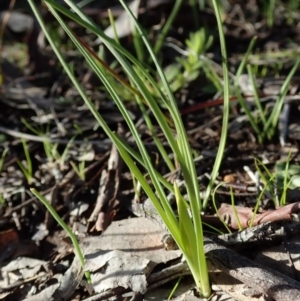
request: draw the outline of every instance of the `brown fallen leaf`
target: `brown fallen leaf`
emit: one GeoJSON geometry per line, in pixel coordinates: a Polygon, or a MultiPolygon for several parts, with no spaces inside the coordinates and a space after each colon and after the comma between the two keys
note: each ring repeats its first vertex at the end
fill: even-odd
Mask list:
{"type": "MultiPolygon", "coordinates": [[[[225,221],[227,225],[234,229],[239,229],[239,224],[244,229],[249,227],[250,224],[253,217],[254,213],[252,208],[238,206],[234,206],[227,204],[223,203],[218,211],[218,215],[225,221]],[[236,217],[238,215],[239,223],[236,217]]],[[[300,202],[294,202],[296,203],[289,204],[278,208],[274,210],[270,210],[263,212],[256,213],[253,221],[252,226],[254,226],[265,223],[270,222],[286,220],[290,220],[293,219],[293,215],[298,214],[300,207],[300,202]]]]}

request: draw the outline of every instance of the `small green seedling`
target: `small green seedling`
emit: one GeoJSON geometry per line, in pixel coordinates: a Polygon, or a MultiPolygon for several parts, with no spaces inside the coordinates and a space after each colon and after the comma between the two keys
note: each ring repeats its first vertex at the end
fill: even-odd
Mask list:
{"type": "Polygon", "coordinates": [[[17,160],[17,164],[18,164],[23,173],[26,178],[28,184],[30,185],[32,184],[34,180],[33,176],[32,163],[27,144],[25,140],[21,138],[26,161],[25,165],[24,163],[23,163],[19,160],[17,160]]]}

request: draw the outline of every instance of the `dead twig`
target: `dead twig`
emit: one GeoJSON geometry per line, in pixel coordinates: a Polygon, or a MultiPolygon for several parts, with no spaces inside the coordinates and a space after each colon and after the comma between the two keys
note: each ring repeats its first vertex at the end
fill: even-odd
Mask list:
{"type": "MultiPolygon", "coordinates": [[[[89,219],[89,222],[94,222],[96,219],[95,227],[97,231],[103,231],[110,225],[115,213],[115,209],[119,203],[116,199],[119,190],[120,176],[121,171],[123,167],[123,161],[115,145],[113,143],[110,157],[108,163],[107,171],[103,169],[102,175],[100,181],[99,194],[97,199],[97,203],[89,219]]],[[[118,128],[118,133],[120,136],[124,136],[124,131],[120,124],[118,128]]]]}

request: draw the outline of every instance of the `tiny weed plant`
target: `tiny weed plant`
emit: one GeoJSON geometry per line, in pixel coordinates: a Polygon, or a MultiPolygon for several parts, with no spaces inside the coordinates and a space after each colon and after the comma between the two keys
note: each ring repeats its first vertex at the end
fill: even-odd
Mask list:
{"type": "MultiPolygon", "coordinates": [[[[274,202],[274,207],[284,206],[287,201],[287,194],[289,189],[299,189],[300,185],[299,177],[300,171],[299,166],[294,164],[290,164],[291,152],[290,152],[285,162],[276,162],[274,167],[274,171],[272,171],[264,164],[260,160],[256,158],[255,161],[256,168],[260,176],[261,181],[265,187],[260,188],[262,193],[269,195],[274,202]]],[[[262,196],[260,193],[260,199],[262,196]]]]}
{"type": "Polygon", "coordinates": [[[35,128],[26,121],[26,119],[22,118],[21,119],[22,123],[31,131],[41,138],[43,138],[43,144],[45,153],[49,162],[54,162],[52,161],[58,160],[59,156],[57,149],[58,145],[57,143],[53,144],[52,144],[46,136],[48,131],[46,128],[45,132],[43,129],[37,129],[35,128]]]}
{"type": "Polygon", "coordinates": [[[33,176],[32,163],[31,158],[29,152],[28,146],[25,140],[23,138],[22,140],[22,144],[25,156],[26,161],[23,163],[19,160],[17,160],[17,164],[18,164],[26,179],[28,184],[30,185],[32,184],[34,180],[33,176]]]}
{"type": "Polygon", "coordinates": [[[260,190],[264,190],[265,193],[269,195],[274,202],[275,207],[279,206],[277,185],[274,180],[276,179],[276,174],[272,174],[272,171],[268,169],[268,168],[263,162],[256,158],[255,159],[255,163],[256,169],[259,175],[260,182],[263,184],[259,188],[260,190]],[[264,184],[265,189],[263,187],[264,184]]]}
{"type": "Polygon", "coordinates": [[[237,71],[235,78],[234,85],[234,89],[239,102],[245,113],[248,117],[251,125],[258,138],[259,143],[261,143],[267,139],[268,140],[272,139],[276,131],[281,110],[284,104],[284,100],[288,91],[288,88],[293,77],[298,68],[300,63],[300,59],[297,59],[293,67],[290,71],[288,75],[283,83],[278,96],[277,100],[275,102],[274,106],[270,112],[265,111],[262,107],[255,82],[255,77],[253,67],[247,62],[250,54],[255,44],[256,38],[255,36],[250,43],[248,49],[245,54],[237,71]],[[252,86],[252,90],[254,95],[254,100],[255,110],[251,111],[242,95],[239,84],[239,80],[245,67],[247,69],[250,81],[252,86]]]}
{"type": "Polygon", "coordinates": [[[70,163],[72,167],[76,173],[83,182],[85,181],[85,161],[83,160],[79,162],[77,166],[73,161],[70,161],[70,163]]]}
{"type": "Polygon", "coordinates": [[[188,50],[180,50],[184,57],[177,57],[177,63],[172,64],[166,68],[165,73],[171,89],[174,92],[190,83],[198,78],[202,69],[207,76],[212,81],[218,89],[221,89],[220,80],[218,76],[212,67],[212,64],[208,58],[204,56],[205,52],[209,49],[213,41],[212,35],[209,35],[206,28],[202,28],[195,32],[189,34],[189,38],[185,42],[188,50]]]}
{"type": "MultiPolygon", "coordinates": [[[[65,165],[68,153],[69,150],[72,145],[73,141],[75,140],[76,136],[73,136],[68,142],[63,152],[61,154],[57,149],[59,145],[58,143],[52,143],[47,137],[48,130],[46,129],[45,133],[42,129],[39,130],[33,127],[23,118],[21,120],[24,125],[30,130],[38,136],[42,138],[43,138],[43,145],[44,149],[48,162],[54,162],[58,164],[61,170],[65,170],[65,165]]],[[[76,170],[75,170],[77,174],[82,178],[82,168],[75,166],[76,170]],[[79,173],[77,173],[78,170],[79,173]]],[[[77,126],[73,126],[76,128],[79,133],[80,133],[81,129],[77,126]]],[[[75,165],[73,162],[72,167],[75,165]]],[[[84,169],[84,163],[83,165],[83,171],[84,169]]]]}

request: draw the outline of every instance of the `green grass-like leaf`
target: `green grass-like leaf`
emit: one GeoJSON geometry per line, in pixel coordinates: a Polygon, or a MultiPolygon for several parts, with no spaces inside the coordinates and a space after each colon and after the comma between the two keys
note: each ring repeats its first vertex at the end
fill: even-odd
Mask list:
{"type": "MultiPolygon", "coordinates": [[[[51,214],[53,217],[68,235],[70,238],[75,249],[75,254],[77,255],[80,262],[83,270],[84,270],[85,266],[85,261],[80,247],[77,239],[76,236],[67,225],[60,217],[44,196],[40,194],[37,190],[32,188],[31,191],[43,204],[51,214]]],[[[89,272],[85,272],[86,277],[89,283],[91,283],[90,273],[89,272]]]]}
{"type": "Polygon", "coordinates": [[[229,75],[227,60],[226,44],[225,39],[220,13],[219,2],[215,0],[212,1],[214,8],[218,25],[220,44],[221,48],[222,62],[223,73],[224,87],[224,100],[223,113],[222,130],[218,150],[212,172],[210,181],[207,187],[205,201],[204,199],[203,205],[204,209],[207,206],[211,191],[218,174],[225,148],[227,136],[230,105],[230,101],[229,92],[230,92],[229,75]]]}
{"type": "Polygon", "coordinates": [[[24,165],[21,161],[17,160],[17,164],[18,164],[23,173],[26,178],[28,184],[31,185],[33,182],[33,174],[31,157],[30,156],[28,147],[26,141],[23,139],[21,139],[25,156],[27,166],[24,165]]]}

